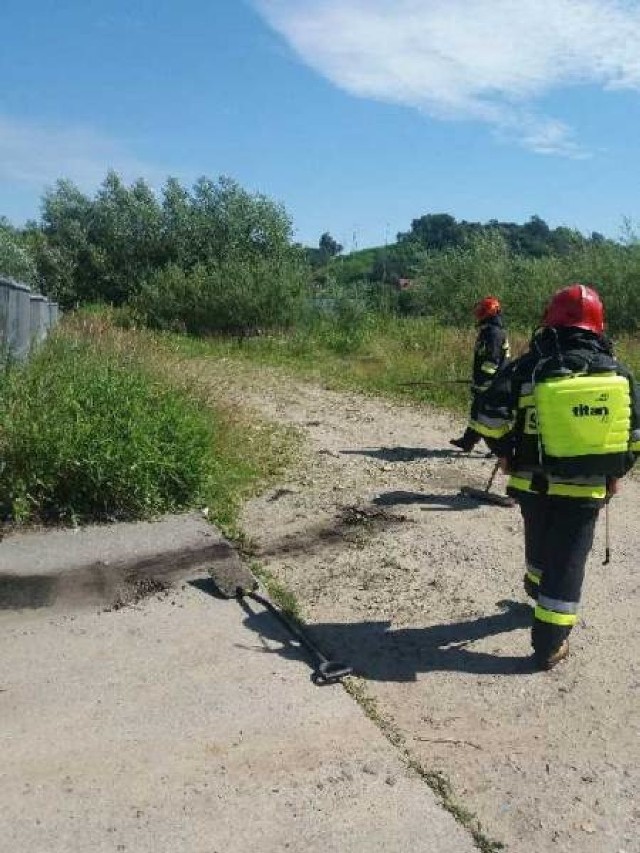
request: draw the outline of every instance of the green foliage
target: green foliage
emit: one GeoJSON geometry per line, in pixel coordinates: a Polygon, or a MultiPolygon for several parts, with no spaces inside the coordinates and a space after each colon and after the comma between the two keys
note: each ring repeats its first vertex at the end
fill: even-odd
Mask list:
{"type": "Polygon", "coordinates": [[[343,246],[336,241],[327,231],[321,235],[319,242],[319,250],[323,259],[326,261],[340,254],[343,250],[343,246]]]}
{"type": "Polygon", "coordinates": [[[168,178],[159,199],[144,181],[139,180],[127,187],[115,172],[110,172],[94,198],[88,197],[69,181],[59,181],[54,189],[45,194],[41,225],[28,228],[28,235],[47,293],[56,297],[64,307],[101,301],[119,306],[135,299],[143,282],[172,266],[180,269],[186,274],[203,266],[213,269],[222,264],[249,264],[269,261],[287,263],[296,254],[291,245],[291,223],[282,207],[261,195],[248,193],[232,180],[224,177],[215,182],[203,177],[197,181],[190,193],[176,179],[168,178]]]}
{"type": "Polygon", "coordinates": [[[500,296],[500,285],[508,280],[510,257],[505,241],[498,235],[491,234],[472,237],[465,246],[426,254],[417,282],[417,290],[425,294],[430,313],[455,325],[469,326],[471,308],[478,299],[490,292],[500,296]]]}
{"type": "Polygon", "coordinates": [[[343,246],[336,241],[328,232],[324,232],[319,239],[318,248],[310,247],[299,247],[308,264],[312,270],[326,266],[331,259],[341,254],[343,250],[343,246]]]}
{"type": "Polygon", "coordinates": [[[216,430],[195,404],[182,395],[149,379],[141,370],[92,349],[89,344],[57,337],[41,348],[27,366],[9,368],[2,374],[0,393],[0,456],[3,468],[0,484],[0,515],[18,521],[47,520],[135,519],[191,506],[210,489],[217,470],[212,452],[216,430]]]}
{"type": "Polygon", "coordinates": [[[18,231],[0,219],[0,270],[37,284],[65,308],[99,302],[128,307],[130,325],[143,320],[160,329],[184,330],[198,334],[225,331],[243,335],[300,324],[314,306],[330,303],[341,307],[332,313],[333,325],[321,317],[326,338],[335,350],[357,351],[367,333],[364,317],[349,317],[349,311],[406,316],[433,316],[447,323],[469,325],[472,305],[479,298],[492,292],[502,300],[508,325],[530,329],[537,323],[545,303],[555,290],[575,280],[596,285],[605,300],[610,332],[635,331],[640,323],[640,246],[628,222],[626,240],[614,242],[594,232],[589,238],[568,227],[553,228],[535,215],[522,225],[493,219],[486,223],[459,221],[449,214],[427,214],[412,221],[409,231],[399,234],[397,244],[341,255],[342,248],[327,231],[314,249],[291,245],[292,225],[282,206],[259,194],[250,194],[229,178],[201,179],[189,190],[170,177],[158,195],[141,179],[128,186],[112,171],[92,199],[68,181],[61,181],[44,196],[42,222],[18,231]]]}
{"type": "Polygon", "coordinates": [[[412,221],[410,231],[398,234],[398,243],[415,242],[430,251],[440,251],[461,247],[471,239],[495,235],[502,238],[511,252],[530,258],[535,258],[551,255],[564,255],[576,249],[595,243],[605,242],[603,236],[595,233],[589,238],[585,238],[579,231],[562,226],[552,230],[542,218],[534,215],[522,225],[494,220],[485,223],[458,221],[450,214],[427,214],[412,221]]]}
{"type": "Polygon", "coordinates": [[[348,296],[343,294],[336,299],[330,312],[326,312],[321,316],[312,320],[311,326],[306,330],[305,335],[314,334],[324,347],[338,354],[356,353],[360,350],[368,334],[372,319],[366,304],[361,298],[348,296]]]}
{"type": "Polygon", "coordinates": [[[0,217],[0,276],[7,276],[27,284],[37,284],[37,272],[35,262],[21,235],[0,217]]]}
{"type": "Polygon", "coordinates": [[[372,271],[380,250],[375,248],[351,253],[347,255],[334,258],[329,264],[328,269],[340,285],[346,286],[372,280],[372,271]]]}
{"type": "Polygon", "coordinates": [[[597,288],[605,303],[609,330],[613,333],[636,330],[640,321],[640,245],[633,243],[626,246],[609,242],[585,245],[563,256],[528,257],[511,252],[504,238],[497,233],[477,234],[460,247],[425,254],[413,289],[400,299],[400,310],[410,302],[411,313],[427,313],[453,325],[467,326],[471,321],[471,308],[477,299],[492,293],[500,299],[509,326],[529,330],[537,325],[548,300],[556,290],[574,281],[593,284],[597,288]]]}
{"type": "Polygon", "coordinates": [[[460,221],[447,214],[429,214],[413,220],[410,231],[398,234],[398,242],[392,245],[363,250],[332,260],[315,272],[315,283],[323,285],[323,271],[327,271],[339,286],[349,292],[355,287],[368,287],[370,305],[384,305],[404,315],[434,314],[450,322],[468,322],[470,307],[476,297],[496,292],[513,310],[510,315],[520,326],[534,323],[551,291],[574,279],[604,283],[605,289],[616,290],[616,299],[624,294],[621,310],[614,309],[611,315],[613,328],[629,328],[629,309],[636,281],[632,253],[634,239],[632,231],[626,245],[607,240],[595,232],[589,238],[564,226],[552,229],[540,217],[534,216],[522,225],[491,220],[485,224],[460,221]],[[409,291],[396,290],[402,278],[410,281],[409,291]]]}
{"type": "Polygon", "coordinates": [[[199,265],[188,271],[174,264],[152,274],[142,286],[134,304],[137,311],[151,327],[198,334],[206,334],[221,331],[243,335],[264,328],[283,328],[292,325],[300,316],[304,306],[304,278],[300,264],[292,257],[288,259],[257,258],[199,265]]]}
{"type": "MultiPolygon", "coordinates": [[[[199,344],[203,349],[199,352],[232,360],[236,358],[282,366],[336,388],[349,388],[392,397],[427,402],[465,412],[469,404],[468,387],[456,384],[430,384],[423,386],[407,386],[402,383],[430,379],[466,378],[470,372],[475,334],[472,328],[463,331],[442,325],[433,318],[402,318],[357,312],[359,325],[355,331],[347,319],[351,308],[343,314],[344,324],[342,328],[330,314],[318,315],[308,320],[306,326],[290,334],[256,337],[246,341],[240,346],[227,338],[215,338],[199,344]]],[[[187,338],[176,342],[178,346],[190,352],[194,344],[187,338]]]]}
{"type": "MultiPolygon", "coordinates": [[[[256,337],[241,346],[229,339],[217,338],[201,342],[183,338],[174,341],[179,348],[190,353],[194,346],[198,346],[198,355],[224,358],[226,364],[238,359],[252,361],[261,365],[269,363],[302,375],[331,388],[356,390],[392,398],[431,404],[467,416],[470,402],[469,388],[463,384],[447,383],[446,380],[470,378],[475,331],[470,325],[463,329],[443,324],[433,317],[409,318],[368,314],[366,332],[357,348],[349,349],[334,346],[335,334],[327,318],[318,317],[303,329],[287,335],[256,337]]],[[[619,358],[630,367],[636,377],[640,377],[640,343],[636,336],[620,335],[615,338],[615,351],[619,358]]],[[[521,354],[528,346],[529,334],[512,329],[510,337],[514,357],[521,354]]]]}
{"type": "Polygon", "coordinates": [[[465,227],[467,223],[458,224],[455,218],[448,214],[428,214],[412,221],[410,232],[398,234],[398,242],[414,241],[431,250],[442,250],[460,245],[463,243],[468,234],[469,229],[465,227]]]}

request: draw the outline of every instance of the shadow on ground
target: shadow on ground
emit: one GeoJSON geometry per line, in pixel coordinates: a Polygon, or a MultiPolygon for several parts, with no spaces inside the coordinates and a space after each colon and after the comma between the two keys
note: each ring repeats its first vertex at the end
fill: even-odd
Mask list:
{"type": "Polygon", "coordinates": [[[426,510],[466,511],[478,509],[479,502],[467,496],[460,494],[434,494],[397,490],[384,493],[373,499],[372,503],[377,506],[388,507],[404,505],[419,505],[426,510]]]}
{"type": "MultiPolygon", "coordinates": [[[[476,675],[516,675],[529,674],[535,671],[530,656],[505,656],[497,652],[478,651],[469,647],[477,641],[530,627],[532,612],[530,605],[508,600],[497,602],[498,612],[473,619],[418,628],[391,628],[391,621],[370,621],[358,623],[321,623],[304,627],[313,641],[329,657],[352,666],[354,674],[369,680],[392,682],[414,682],[418,674],[441,671],[470,673],[476,675]]],[[[249,599],[242,599],[242,606],[246,614],[244,625],[258,635],[263,653],[280,655],[287,659],[309,661],[309,653],[291,636],[283,632],[283,628],[271,614],[253,606],[249,599]]],[[[195,584],[201,591],[215,596],[215,584],[195,584]]]]}
{"type": "Polygon", "coordinates": [[[423,459],[450,459],[454,458],[475,459],[481,460],[487,458],[487,452],[473,452],[464,454],[457,450],[403,447],[387,447],[375,448],[351,449],[339,451],[343,455],[361,455],[389,462],[408,462],[423,459]]]}
{"type": "MultiPolygon", "coordinates": [[[[354,673],[369,680],[396,682],[415,681],[418,674],[438,671],[465,672],[480,675],[514,675],[534,672],[530,656],[506,656],[496,653],[475,650],[470,647],[474,642],[531,626],[531,606],[512,601],[500,602],[500,610],[495,614],[457,622],[439,624],[422,628],[402,628],[392,629],[390,621],[374,621],[358,623],[328,623],[309,626],[310,636],[325,653],[353,667],[354,673]]],[[[271,625],[258,614],[245,620],[246,626],[264,635],[271,625]]],[[[298,645],[286,643],[276,652],[285,656],[301,657],[298,645]]]]}

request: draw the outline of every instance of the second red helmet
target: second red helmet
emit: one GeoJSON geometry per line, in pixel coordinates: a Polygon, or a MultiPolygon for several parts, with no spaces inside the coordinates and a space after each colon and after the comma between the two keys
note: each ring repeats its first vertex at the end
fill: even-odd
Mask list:
{"type": "Polygon", "coordinates": [[[491,296],[487,296],[475,304],[474,309],[474,315],[477,320],[480,321],[491,318],[501,312],[501,305],[499,300],[495,297],[491,296]]]}
{"type": "Polygon", "coordinates": [[[578,327],[601,335],[604,330],[604,307],[597,292],[593,288],[580,284],[573,284],[556,292],[547,306],[544,313],[542,322],[544,326],[557,326],[578,327]]]}

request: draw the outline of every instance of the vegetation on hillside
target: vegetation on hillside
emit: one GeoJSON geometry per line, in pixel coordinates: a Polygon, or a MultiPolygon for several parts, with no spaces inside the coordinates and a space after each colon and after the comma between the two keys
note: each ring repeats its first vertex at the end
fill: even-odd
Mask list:
{"type": "Polygon", "coordinates": [[[242,336],[256,332],[307,329],[310,321],[342,327],[350,315],[430,316],[448,324],[468,324],[471,304],[479,297],[493,292],[503,300],[509,324],[528,330],[536,321],[551,292],[574,279],[594,284],[604,295],[611,331],[635,331],[640,318],[640,245],[631,231],[620,241],[608,240],[596,232],[588,236],[567,227],[551,228],[536,215],[523,224],[492,220],[486,223],[459,221],[447,214],[429,213],[416,218],[393,244],[344,255],[342,246],[326,231],[313,249],[292,243],[292,223],[283,207],[262,195],[250,193],[228,178],[200,178],[190,190],[171,177],[157,194],[141,179],[128,186],[112,171],[92,198],[64,179],[43,196],[41,219],[20,230],[0,221],[0,270],[35,283],[66,308],[98,302],[127,307],[136,320],[154,327],[198,334],[227,333],[242,336]]]}

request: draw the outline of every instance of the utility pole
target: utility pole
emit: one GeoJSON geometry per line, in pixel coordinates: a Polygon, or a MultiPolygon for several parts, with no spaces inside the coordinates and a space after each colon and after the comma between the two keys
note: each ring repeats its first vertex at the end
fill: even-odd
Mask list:
{"type": "Polygon", "coordinates": [[[386,284],[387,274],[388,245],[389,227],[388,221],[385,225],[384,240],[383,272],[382,281],[383,285],[386,284]]]}

